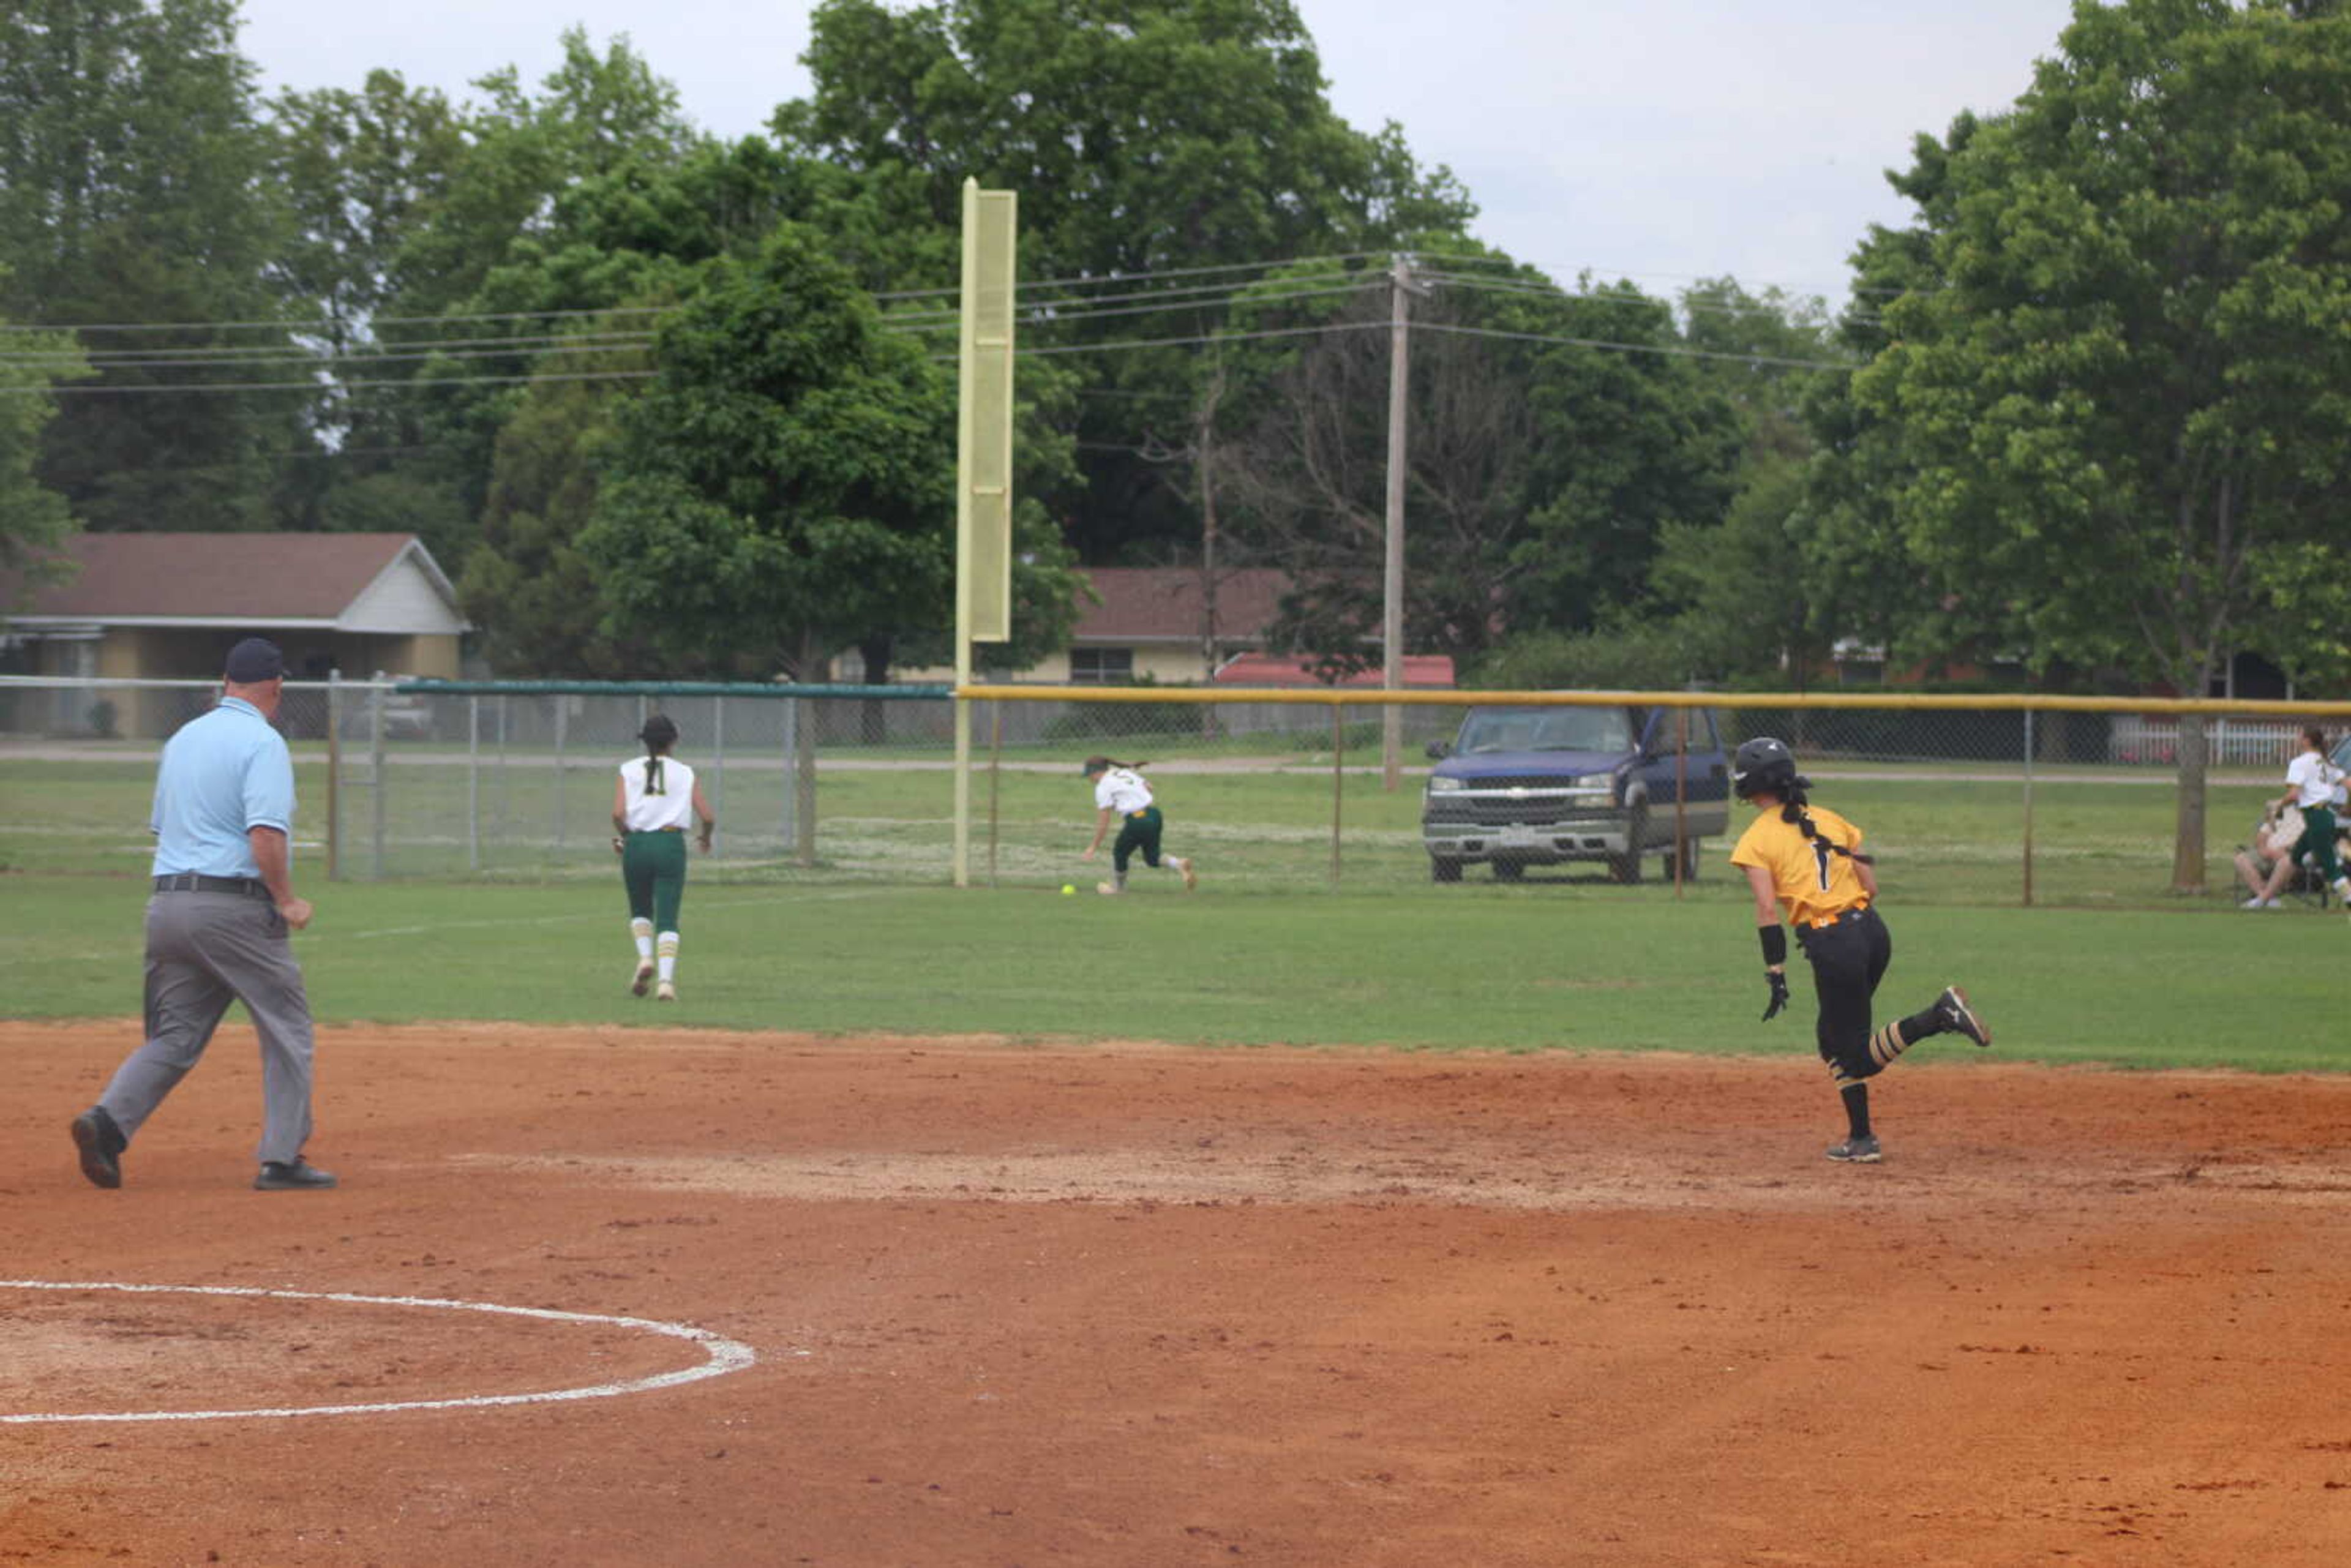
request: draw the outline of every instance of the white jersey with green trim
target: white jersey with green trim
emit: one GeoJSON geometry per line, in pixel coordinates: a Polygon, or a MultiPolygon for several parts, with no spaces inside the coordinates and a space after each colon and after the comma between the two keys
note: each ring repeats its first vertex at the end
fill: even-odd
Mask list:
{"type": "Polygon", "coordinates": [[[2342,771],[2335,768],[2329,759],[2320,752],[2305,750],[2295,757],[2287,768],[2286,783],[2297,791],[2296,804],[2304,810],[2330,807],[2335,800],[2337,785],[2344,778],[2342,771]]]}
{"type": "Polygon", "coordinates": [[[1094,785],[1097,807],[1127,816],[1151,807],[1155,798],[1149,784],[1134,768],[1114,767],[1105,770],[1094,785]]]}
{"type": "Polygon", "coordinates": [[[672,758],[653,758],[641,756],[620,766],[624,792],[623,820],[631,831],[652,831],[673,828],[684,829],[693,825],[694,768],[672,758]],[[659,768],[648,789],[648,773],[656,763],[659,768]]]}

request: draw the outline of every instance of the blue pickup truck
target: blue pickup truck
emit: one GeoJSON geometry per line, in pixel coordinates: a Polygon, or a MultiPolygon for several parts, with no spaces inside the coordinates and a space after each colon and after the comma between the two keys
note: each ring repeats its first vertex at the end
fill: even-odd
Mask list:
{"type": "Polygon", "coordinates": [[[1431,743],[1427,754],[1436,760],[1423,799],[1422,832],[1435,882],[1458,882],[1468,864],[1487,863],[1497,880],[1516,881],[1527,867],[1603,861],[1617,883],[1639,882],[1645,854],[1656,851],[1669,878],[1677,854],[1686,878],[1697,875],[1700,840],[1722,835],[1729,826],[1729,768],[1714,711],[1627,704],[1588,706],[1478,706],[1468,712],[1453,743],[1431,743]]]}

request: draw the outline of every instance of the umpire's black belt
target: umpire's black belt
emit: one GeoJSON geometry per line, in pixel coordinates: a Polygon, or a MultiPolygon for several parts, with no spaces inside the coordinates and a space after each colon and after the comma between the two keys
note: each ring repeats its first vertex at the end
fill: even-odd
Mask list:
{"type": "Polygon", "coordinates": [[[235,894],[266,899],[271,896],[265,883],[256,878],[214,876],[191,873],[154,876],[152,888],[156,893],[196,892],[235,894]]]}
{"type": "Polygon", "coordinates": [[[1802,936],[1829,925],[1851,923],[1861,919],[1867,910],[1868,905],[1860,905],[1845,909],[1822,921],[1807,923],[1802,922],[1796,923],[1795,929],[1802,936]]]}

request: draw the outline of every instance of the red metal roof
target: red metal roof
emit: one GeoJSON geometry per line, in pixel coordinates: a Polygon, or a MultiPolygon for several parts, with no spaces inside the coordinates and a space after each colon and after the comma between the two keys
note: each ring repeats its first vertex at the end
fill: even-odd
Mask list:
{"type": "MultiPolygon", "coordinates": [[[[1077,643],[1197,643],[1202,635],[1201,573],[1195,568],[1083,568],[1100,603],[1081,602],[1081,617],[1073,635],[1077,643]]],[[[1289,578],[1273,569],[1240,569],[1217,574],[1217,638],[1228,643],[1255,643],[1274,617],[1289,578]]]]}
{"type": "Polygon", "coordinates": [[[341,614],[417,537],[407,533],[128,533],[78,534],[58,552],[80,567],[71,580],[37,591],[19,612],[26,615],[85,618],[95,621],[134,616],[252,621],[329,621],[341,614]]]}

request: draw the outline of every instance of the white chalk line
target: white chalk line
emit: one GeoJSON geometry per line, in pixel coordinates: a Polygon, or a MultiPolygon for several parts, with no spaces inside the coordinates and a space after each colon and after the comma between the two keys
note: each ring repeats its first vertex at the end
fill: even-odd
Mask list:
{"type": "Polygon", "coordinates": [[[286,1417],[489,1407],[611,1397],[672,1387],[742,1370],[757,1363],[757,1354],[748,1345],[689,1324],[624,1316],[588,1313],[451,1299],[368,1295],[350,1292],[319,1292],[250,1287],[165,1285],[100,1281],[0,1281],[0,1290],[83,1291],[235,1297],[464,1311],[571,1323],[601,1324],[656,1333],[698,1344],[707,1359],[700,1365],[631,1380],[556,1390],[435,1399],[223,1410],[47,1413],[0,1413],[0,1424],[153,1422],[286,1417]]]}

